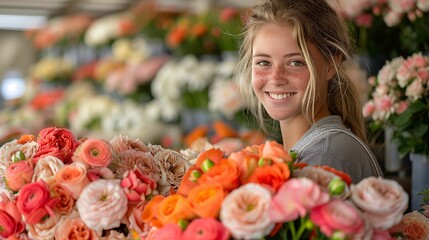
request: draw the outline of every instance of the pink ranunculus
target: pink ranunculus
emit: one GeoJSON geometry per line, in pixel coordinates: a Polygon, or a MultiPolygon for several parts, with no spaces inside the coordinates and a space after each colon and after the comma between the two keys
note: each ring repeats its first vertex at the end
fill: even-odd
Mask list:
{"type": "Polygon", "coordinates": [[[178,224],[168,224],[163,227],[155,231],[150,239],[157,240],[180,240],[183,233],[181,228],[180,228],[178,224]]]}
{"type": "Polygon", "coordinates": [[[45,216],[49,215],[53,216],[54,214],[52,209],[59,200],[58,198],[51,198],[48,186],[43,180],[38,182],[30,183],[21,188],[17,200],[17,207],[20,212],[24,217],[26,223],[31,224],[35,224],[41,221],[45,216]]]}
{"type": "Polygon", "coordinates": [[[338,199],[333,199],[326,204],[315,207],[310,214],[310,218],[313,223],[320,227],[321,232],[328,237],[332,237],[334,232],[339,231],[347,235],[348,236],[352,236],[356,234],[360,234],[364,229],[365,223],[359,211],[351,202],[345,201],[338,199]]]}
{"type": "Polygon", "coordinates": [[[369,177],[362,180],[357,184],[351,186],[351,200],[363,211],[364,215],[371,223],[376,228],[387,229],[401,221],[403,213],[408,208],[408,195],[399,183],[393,180],[373,177],[369,177]]]}
{"type": "Polygon", "coordinates": [[[182,240],[228,240],[230,236],[229,231],[217,220],[213,218],[197,218],[190,223],[187,227],[182,236],[182,240]]]}
{"type": "Polygon", "coordinates": [[[375,106],[373,101],[369,101],[366,103],[365,104],[363,108],[363,116],[365,117],[369,117],[373,114],[375,110],[375,106]]]}
{"type": "Polygon", "coordinates": [[[14,163],[7,167],[6,172],[4,177],[5,177],[7,185],[12,191],[17,191],[22,188],[25,184],[30,183],[33,175],[34,169],[33,171],[33,166],[30,161],[24,161],[26,160],[22,161],[21,161],[14,163]]]}
{"type": "Polygon", "coordinates": [[[48,128],[42,129],[39,133],[37,140],[39,147],[38,151],[34,154],[33,159],[33,163],[37,162],[39,158],[45,155],[51,155],[56,157],[60,159],[65,163],[70,163],[73,153],[78,146],[79,142],[75,137],[71,131],[65,128],[48,127],[48,128]]]}
{"type": "Polygon", "coordinates": [[[99,239],[95,231],[94,231],[86,226],[84,222],[79,218],[69,218],[60,222],[60,224],[55,232],[55,239],[66,239],[77,240],[81,239],[92,240],[97,240],[99,239]]]}
{"type": "Polygon", "coordinates": [[[300,216],[303,217],[314,207],[327,203],[329,200],[329,194],[321,189],[318,184],[307,178],[292,178],[284,183],[273,197],[270,203],[270,207],[268,210],[269,217],[274,222],[285,222],[295,220],[300,216]]]}
{"type": "Polygon", "coordinates": [[[120,185],[120,180],[108,180],[100,179],[88,184],[81,193],[76,203],[76,206],[80,216],[85,225],[96,231],[100,231],[109,229],[119,227],[127,211],[128,200],[123,190],[120,185]]]}
{"type": "Polygon", "coordinates": [[[23,222],[22,223],[21,215],[15,203],[11,201],[2,201],[4,202],[0,202],[0,236],[4,238],[7,238],[16,234],[18,234],[25,230],[25,226],[23,222]]]}
{"type": "Polygon", "coordinates": [[[91,167],[105,167],[109,166],[112,161],[113,153],[110,143],[104,140],[92,138],[88,138],[77,148],[73,157],[73,161],[81,161],[87,165],[91,167]]]}
{"type": "Polygon", "coordinates": [[[229,231],[234,238],[240,239],[244,238],[249,239],[258,239],[268,235],[273,229],[275,224],[269,219],[268,214],[269,204],[271,200],[271,192],[259,184],[253,183],[248,183],[230,192],[225,198],[221,205],[220,220],[229,231]]]}
{"type": "Polygon", "coordinates": [[[137,203],[146,200],[146,197],[151,194],[154,189],[156,189],[156,182],[149,177],[143,174],[140,170],[136,168],[135,170],[126,172],[121,182],[121,186],[124,190],[129,202],[132,203],[137,203]]]}
{"type": "Polygon", "coordinates": [[[59,170],[55,177],[57,183],[63,186],[69,190],[72,194],[75,199],[77,199],[84,188],[89,184],[89,180],[87,177],[87,170],[83,164],[78,162],[73,163],[65,166],[59,170]]]}

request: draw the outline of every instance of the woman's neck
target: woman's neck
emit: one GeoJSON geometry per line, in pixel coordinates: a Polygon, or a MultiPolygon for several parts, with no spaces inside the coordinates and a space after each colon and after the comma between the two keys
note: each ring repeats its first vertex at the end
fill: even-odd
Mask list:
{"type": "Polygon", "coordinates": [[[282,137],[284,149],[288,152],[298,141],[308,130],[311,126],[304,117],[302,114],[301,116],[291,119],[280,121],[280,126],[282,137]]]}

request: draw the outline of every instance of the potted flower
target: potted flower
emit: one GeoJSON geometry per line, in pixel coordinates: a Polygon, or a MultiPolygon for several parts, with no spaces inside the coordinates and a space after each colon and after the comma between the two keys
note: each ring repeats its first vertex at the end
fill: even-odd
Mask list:
{"type": "Polygon", "coordinates": [[[376,125],[380,126],[392,124],[394,128],[393,139],[398,145],[398,151],[402,156],[409,155],[412,165],[412,171],[413,195],[415,195],[424,188],[429,186],[429,179],[423,175],[429,171],[429,86],[428,82],[429,78],[429,56],[426,56],[421,53],[416,53],[406,58],[398,57],[393,59],[385,64],[378,73],[377,77],[371,77],[369,82],[373,84],[374,90],[371,95],[371,99],[366,103],[363,109],[364,116],[369,117],[373,120],[372,126],[376,125]]]}

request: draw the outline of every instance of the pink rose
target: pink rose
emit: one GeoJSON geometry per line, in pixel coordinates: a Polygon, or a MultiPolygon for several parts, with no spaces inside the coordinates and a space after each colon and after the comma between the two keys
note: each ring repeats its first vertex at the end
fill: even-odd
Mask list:
{"type": "Polygon", "coordinates": [[[316,225],[320,227],[321,232],[328,237],[332,237],[335,231],[339,231],[350,236],[361,233],[364,229],[365,223],[356,207],[352,203],[348,202],[338,199],[334,199],[326,204],[313,208],[310,214],[310,218],[316,225]]]}
{"type": "Polygon", "coordinates": [[[73,158],[75,162],[76,160],[81,161],[87,165],[91,167],[105,167],[109,166],[112,161],[113,154],[112,149],[109,142],[99,139],[93,139],[89,138],[91,139],[87,139],[77,148],[73,158]]]}
{"type": "Polygon", "coordinates": [[[17,207],[25,219],[25,222],[29,224],[35,224],[41,221],[45,216],[49,215],[53,216],[53,212],[52,210],[55,205],[60,199],[55,198],[51,198],[48,186],[43,180],[38,182],[30,183],[21,188],[19,195],[17,199],[17,207]]]}
{"type": "Polygon", "coordinates": [[[225,240],[229,239],[229,231],[217,220],[213,218],[197,218],[190,223],[187,227],[182,236],[182,240],[225,240]]]}
{"type": "Polygon", "coordinates": [[[72,219],[67,219],[61,222],[61,224],[60,224],[55,232],[55,239],[61,239],[59,240],[66,239],[77,240],[81,239],[90,240],[97,240],[99,239],[96,233],[85,225],[83,221],[79,218],[74,218],[72,219]]]}
{"type": "Polygon", "coordinates": [[[295,220],[300,216],[303,217],[314,207],[327,203],[329,200],[329,194],[325,192],[313,181],[307,178],[292,178],[284,183],[273,197],[270,203],[270,207],[268,210],[269,217],[274,222],[285,222],[295,220]]]}
{"type": "Polygon", "coordinates": [[[364,215],[371,223],[376,228],[387,229],[396,224],[400,221],[404,212],[408,206],[408,195],[399,183],[393,180],[373,177],[369,177],[362,180],[357,184],[351,186],[351,200],[363,211],[364,215]]]}
{"type": "Polygon", "coordinates": [[[124,190],[129,202],[132,203],[137,203],[141,201],[145,201],[147,196],[151,194],[154,189],[156,189],[156,182],[152,179],[142,173],[138,168],[133,171],[129,171],[125,173],[124,177],[121,182],[121,186],[124,190]]]}
{"type": "Polygon", "coordinates": [[[410,99],[412,100],[416,100],[422,97],[422,95],[425,90],[425,89],[421,81],[421,79],[417,78],[413,80],[412,83],[407,86],[406,89],[405,95],[410,99]]]}
{"type": "Polygon", "coordinates": [[[272,230],[275,224],[269,218],[268,214],[269,204],[271,200],[271,192],[259,184],[252,183],[248,183],[237,188],[230,192],[224,199],[221,206],[220,219],[224,225],[230,232],[234,238],[240,239],[244,238],[249,239],[258,239],[267,236],[272,230]]]}
{"type": "Polygon", "coordinates": [[[397,114],[401,114],[407,110],[409,105],[409,102],[407,101],[403,101],[399,102],[399,103],[396,108],[396,112],[397,114]]]}
{"type": "Polygon", "coordinates": [[[48,127],[48,128],[42,129],[39,133],[37,140],[39,147],[38,151],[34,154],[33,159],[33,163],[37,162],[39,158],[45,155],[51,155],[56,157],[60,159],[65,163],[70,163],[73,153],[78,146],[79,142],[75,137],[71,131],[65,128],[48,127]]]}
{"type": "Polygon", "coordinates": [[[19,211],[14,202],[9,201],[0,202],[0,236],[4,238],[7,238],[16,234],[18,234],[25,230],[25,226],[21,219],[21,215],[19,211]]]}
{"type": "Polygon", "coordinates": [[[87,172],[85,166],[81,163],[76,162],[65,166],[59,170],[55,177],[57,183],[63,186],[70,191],[75,199],[77,199],[82,191],[85,187],[85,186],[89,184],[89,180],[86,174],[87,172]]]}
{"type": "Polygon", "coordinates": [[[7,185],[12,191],[17,191],[22,188],[25,184],[30,183],[33,175],[33,165],[28,161],[20,161],[15,163],[14,163],[7,167],[6,172],[4,177],[5,177],[7,185]]]}

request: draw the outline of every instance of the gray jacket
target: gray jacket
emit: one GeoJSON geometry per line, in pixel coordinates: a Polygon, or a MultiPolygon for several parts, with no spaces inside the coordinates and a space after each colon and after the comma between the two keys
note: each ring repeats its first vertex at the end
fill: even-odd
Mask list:
{"type": "Polygon", "coordinates": [[[294,146],[291,150],[298,152],[298,161],[307,163],[310,165],[327,165],[335,168],[349,174],[352,179],[353,183],[357,183],[364,178],[371,176],[383,176],[381,169],[378,162],[368,146],[343,125],[341,118],[338,116],[329,116],[320,120],[314,124],[294,146]]]}

